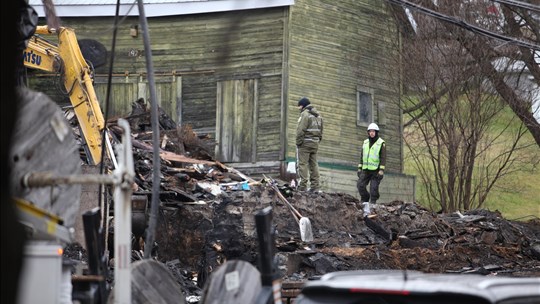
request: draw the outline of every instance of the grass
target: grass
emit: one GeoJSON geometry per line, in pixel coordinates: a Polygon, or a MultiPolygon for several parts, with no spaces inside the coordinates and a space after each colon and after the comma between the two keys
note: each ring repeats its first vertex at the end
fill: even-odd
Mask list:
{"type": "Polygon", "coordinates": [[[516,173],[504,178],[501,182],[505,187],[501,187],[494,190],[490,193],[487,199],[486,209],[493,211],[498,210],[505,218],[510,219],[527,220],[533,217],[540,217],[540,170],[532,171],[524,171],[516,173]]]}
{"type": "MultiPolygon", "coordinates": [[[[540,168],[533,168],[532,165],[502,178],[497,185],[489,194],[483,208],[492,211],[499,211],[504,218],[512,220],[529,220],[533,218],[540,218],[540,168]]],[[[429,201],[427,201],[425,193],[425,187],[422,183],[421,179],[417,177],[416,190],[418,203],[429,208],[429,201]]],[[[418,175],[413,163],[409,156],[410,153],[405,145],[404,174],[418,175]]],[[[534,155],[538,156],[540,153],[540,149],[537,145],[533,144],[520,152],[518,157],[526,158],[534,155]]],[[[509,110],[501,114],[501,118],[496,120],[493,126],[493,132],[501,131],[502,127],[498,122],[512,118],[513,113],[509,110]]],[[[527,143],[535,143],[529,132],[523,140],[527,143]]]]}

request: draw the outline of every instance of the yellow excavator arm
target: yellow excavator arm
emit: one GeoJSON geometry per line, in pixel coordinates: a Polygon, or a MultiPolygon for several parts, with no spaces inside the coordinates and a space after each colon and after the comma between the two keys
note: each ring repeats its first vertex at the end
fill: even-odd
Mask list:
{"type": "Polygon", "coordinates": [[[29,41],[28,45],[23,54],[24,65],[30,68],[59,73],[61,74],[63,83],[72,105],[80,126],[87,149],[90,164],[96,165],[101,162],[102,148],[102,132],[104,128],[104,119],[95,91],[91,77],[91,69],[82,54],[75,34],[73,30],[65,27],[61,27],[55,32],[49,31],[48,26],[38,26],[36,30],[36,34],[45,35],[52,35],[57,34],[58,40],[58,45],[55,45],[35,34],[29,41]]]}

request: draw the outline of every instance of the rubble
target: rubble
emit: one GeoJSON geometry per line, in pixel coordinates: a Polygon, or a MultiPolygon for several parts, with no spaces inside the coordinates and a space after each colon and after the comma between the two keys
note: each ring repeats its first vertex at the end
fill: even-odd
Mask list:
{"type": "MultiPolygon", "coordinates": [[[[500,213],[481,210],[452,214],[437,214],[414,203],[398,201],[373,206],[374,218],[364,217],[361,203],[355,197],[341,193],[315,193],[294,191],[283,181],[278,181],[279,191],[302,215],[310,219],[314,238],[313,242],[302,242],[297,222],[274,188],[262,177],[249,177],[212,159],[209,152],[211,145],[205,136],[196,136],[187,125],[174,130],[164,130],[161,143],[162,179],[160,198],[161,205],[155,243],[155,259],[165,264],[181,286],[188,303],[197,303],[209,276],[228,260],[242,260],[257,265],[258,250],[254,219],[254,213],[268,206],[272,206],[275,235],[277,268],[283,281],[298,290],[304,281],[334,271],[364,269],[403,269],[437,273],[474,273],[515,276],[540,276],[540,221],[536,216],[527,222],[510,221],[503,218],[500,213]]],[[[151,135],[147,130],[148,121],[143,112],[128,118],[132,126],[137,188],[136,195],[151,195],[152,179],[151,135]]],[[[160,115],[160,126],[175,126],[168,122],[166,116],[160,115]]]]}
{"type": "Polygon", "coordinates": [[[499,214],[482,211],[472,212],[471,216],[482,215],[478,221],[461,221],[457,215],[442,215],[434,214],[414,204],[396,202],[378,207],[375,224],[390,231],[391,239],[387,239],[367,226],[358,208],[359,204],[355,199],[346,195],[327,193],[318,196],[306,193],[297,193],[289,200],[313,221],[315,240],[311,245],[301,242],[298,228],[285,206],[276,200],[271,190],[261,186],[248,192],[235,192],[226,200],[206,205],[186,205],[182,207],[161,209],[163,221],[157,241],[160,245],[158,259],[165,261],[176,261],[174,269],[180,269],[184,271],[180,280],[187,292],[199,292],[192,280],[196,278],[201,289],[209,275],[227,260],[240,259],[257,265],[257,255],[256,236],[253,231],[253,213],[267,204],[273,205],[278,263],[278,267],[285,282],[300,282],[332,271],[360,269],[405,269],[441,273],[447,272],[523,276],[538,276],[540,272],[540,260],[535,256],[531,246],[540,234],[540,223],[533,221],[526,223],[505,221],[499,214]]]}

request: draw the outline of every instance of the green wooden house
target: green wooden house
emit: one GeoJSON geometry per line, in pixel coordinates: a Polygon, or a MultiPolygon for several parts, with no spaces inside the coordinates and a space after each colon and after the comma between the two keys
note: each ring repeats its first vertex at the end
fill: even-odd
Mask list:
{"type": "MultiPolygon", "coordinates": [[[[400,76],[395,54],[391,50],[400,37],[387,2],[377,0],[211,0],[196,1],[148,0],[145,4],[159,105],[180,125],[189,124],[196,132],[208,134],[215,139],[215,158],[248,174],[285,174],[288,163],[295,161],[295,129],[298,116],[297,100],[305,95],[321,113],[325,122],[325,133],[318,152],[323,191],[343,192],[358,196],[356,188],[356,169],[360,150],[369,123],[376,122],[381,128],[380,134],[387,142],[387,173],[381,187],[381,201],[414,201],[415,178],[403,174],[402,116],[400,110],[400,76]]],[[[113,67],[112,116],[121,116],[130,112],[132,103],[140,97],[149,98],[143,40],[136,1],[122,1],[113,67]]],[[[94,39],[105,46],[110,57],[116,0],[94,1],[55,0],[56,12],[64,25],[75,29],[78,39],[94,39]]],[[[101,102],[105,101],[108,65],[96,69],[95,86],[101,102]]],[[[40,17],[44,16],[43,4],[38,0],[31,2],[40,17]]]]}

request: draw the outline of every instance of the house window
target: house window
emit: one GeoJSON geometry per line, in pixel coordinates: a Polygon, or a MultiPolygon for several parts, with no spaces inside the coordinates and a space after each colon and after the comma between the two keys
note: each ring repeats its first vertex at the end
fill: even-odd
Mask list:
{"type": "Polygon", "coordinates": [[[373,112],[373,98],[371,93],[361,90],[357,90],[357,126],[365,126],[369,125],[369,123],[373,122],[374,117],[373,112]]]}

